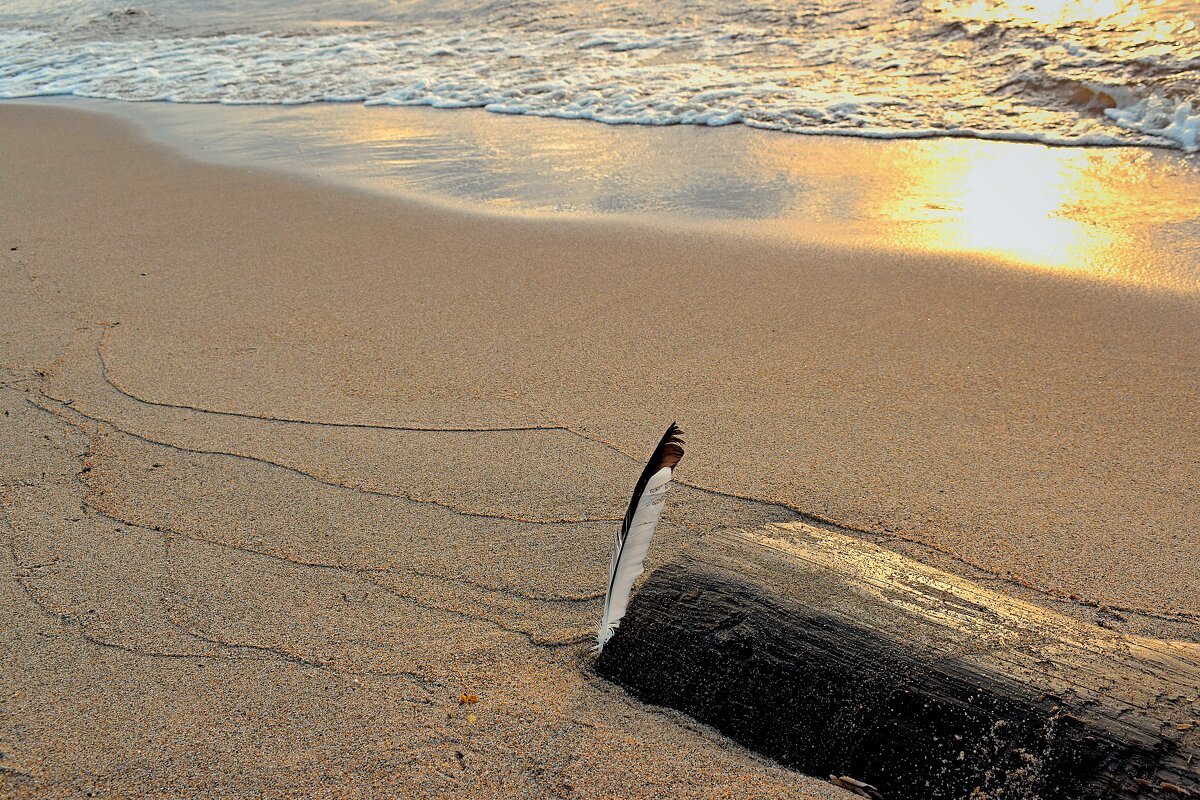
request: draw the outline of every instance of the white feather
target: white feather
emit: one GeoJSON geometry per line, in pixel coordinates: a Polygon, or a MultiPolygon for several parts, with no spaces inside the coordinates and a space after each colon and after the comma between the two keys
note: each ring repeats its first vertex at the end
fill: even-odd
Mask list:
{"type": "Polygon", "coordinates": [[[651,476],[637,501],[627,534],[622,541],[620,528],[616,534],[611,562],[603,616],[597,634],[597,651],[601,650],[615,632],[626,611],[632,586],[644,570],[644,563],[657,525],[665,506],[665,497],[672,474],[672,468],[664,467],[651,476]]]}

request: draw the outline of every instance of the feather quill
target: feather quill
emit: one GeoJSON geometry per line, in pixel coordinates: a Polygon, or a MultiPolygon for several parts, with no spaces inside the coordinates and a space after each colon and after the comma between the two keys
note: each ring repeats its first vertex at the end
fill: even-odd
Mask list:
{"type": "Polygon", "coordinates": [[[615,537],[602,619],[597,634],[597,649],[598,653],[613,635],[625,613],[634,581],[642,574],[645,560],[656,527],[665,505],[665,495],[675,467],[684,454],[680,429],[672,422],[658,444],[635,485],[629,506],[620,528],[615,537]]]}

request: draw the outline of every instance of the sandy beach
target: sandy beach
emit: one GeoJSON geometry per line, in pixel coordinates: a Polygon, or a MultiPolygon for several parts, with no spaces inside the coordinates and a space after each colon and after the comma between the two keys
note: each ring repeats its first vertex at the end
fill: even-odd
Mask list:
{"type": "Polygon", "coordinates": [[[0,493],[4,580],[0,582],[0,796],[204,797],[848,797],[838,789],[756,757],[682,715],[644,706],[591,672],[589,654],[614,527],[649,448],[672,419],[687,431],[688,453],[651,559],[660,563],[711,530],[817,519],[1014,596],[1120,630],[1200,642],[1200,298],[1192,294],[1014,267],[974,256],[818,244],[631,222],[477,214],[352,191],[258,169],[200,164],[146,140],[122,122],[54,107],[0,105],[0,493]]]}

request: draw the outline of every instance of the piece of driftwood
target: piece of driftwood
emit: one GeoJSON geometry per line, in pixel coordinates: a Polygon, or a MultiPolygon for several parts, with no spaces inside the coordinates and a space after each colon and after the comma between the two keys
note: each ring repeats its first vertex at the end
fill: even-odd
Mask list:
{"type": "Polygon", "coordinates": [[[1086,799],[1200,797],[1200,645],[1124,635],[1006,596],[856,538],[791,522],[756,531],[710,537],[651,574],[636,595],[620,629],[596,662],[596,669],[643,700],[681,710],[752,749],[806,773],[866,782],[887,800],[982,800],[986,798],[1086,799]]]}

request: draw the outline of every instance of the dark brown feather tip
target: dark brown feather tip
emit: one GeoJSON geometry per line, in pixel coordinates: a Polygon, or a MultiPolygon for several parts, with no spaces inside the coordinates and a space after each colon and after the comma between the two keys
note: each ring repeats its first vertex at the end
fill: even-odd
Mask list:
{"type": "Polygon", "coordinates": [[[650,477],[665,467],[674,469],[684,454],[682,432],[674,422],[668,428],[652,454],[647,464],[635,485],[629,506],[623,522],[621,533],[622,537],[627,533],[639,498],[645,489],[650,477]]]}
{"type": "Polygon", "coordinates": [[[647,466],[647,478],[664,467],[674,468],[684,455],[682,432],[674,422],[669,427],[653,453],[647,466]]]}

